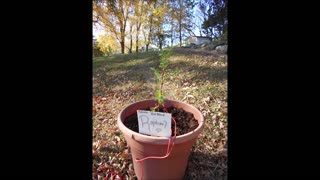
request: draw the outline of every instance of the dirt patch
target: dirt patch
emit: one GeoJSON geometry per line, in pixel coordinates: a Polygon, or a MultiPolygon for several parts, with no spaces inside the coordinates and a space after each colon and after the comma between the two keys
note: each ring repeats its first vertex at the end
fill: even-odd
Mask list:
{"type": "MultiPolygon", "coordinates": [[[[192,113],[184,111],[184,110],[180,108],[171,107],[167,109],[169,113],[171,113],[177,124],[177,136],[185,134],[192,131],[198,127],[198,122],[194,117],[192,113]]],[[[124,122],[124,125],[130,129],[138,133],[139,133],[138,126],[138,122],[137,113],[134,114],[126,118],[124,122]]],[[[173,119],[171,123],[172,125],[171,130],[174,132],[174,124],[173,119]]],[[[164,112],[164,110],[160,108],[160,112],[164,112]]],[[[146,109],[144,110],[150,111],[150,109],[146,109]]],[[[174,136],[174,133],[171,134],[174,136]]]]}

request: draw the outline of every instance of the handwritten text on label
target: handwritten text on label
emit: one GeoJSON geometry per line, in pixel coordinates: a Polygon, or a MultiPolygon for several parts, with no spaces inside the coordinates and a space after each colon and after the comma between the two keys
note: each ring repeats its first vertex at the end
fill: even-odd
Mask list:
{"type": "Polygon", "coordinates": [[[171,129],[171,114],[169,113],[155,112],[141,110],[137,110],[139,126],[139,133],[156,136],[170,137],[171,129]]]}

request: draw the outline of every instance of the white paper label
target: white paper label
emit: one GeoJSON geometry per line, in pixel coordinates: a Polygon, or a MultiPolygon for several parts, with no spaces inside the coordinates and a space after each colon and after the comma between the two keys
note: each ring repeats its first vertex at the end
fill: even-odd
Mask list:
{"type": "Polygon", "coordinates": [[[171,129],[171,114],[169,113],[155,112],[141,110],[137,110],[138,119],[139,133],[156,136],[170,137],[171,129]]]}

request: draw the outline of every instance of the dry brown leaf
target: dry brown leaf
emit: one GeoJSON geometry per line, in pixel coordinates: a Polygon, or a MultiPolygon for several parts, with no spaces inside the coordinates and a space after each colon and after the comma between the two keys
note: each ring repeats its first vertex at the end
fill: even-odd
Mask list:
{"type": "Polygon", "coordinates": [[[130,154],[128,149],[127,149],[123,151],[122,151],[120,155],[120,157],[124,158],[125,159],[132,159],[132,157],[131,152],[130,154]]]}
{"type": "Polygon", "coordinates": [[[116,136],[115,137],[116,141],[119,142],[121,141],[120,137],[116,136]]]}
{"type": "Polygon", "coordinates": [[[103,165],[98,167],[97,171],[104,171],[110,168],[111,167],[107,164],[105,164],[103,165]]]}

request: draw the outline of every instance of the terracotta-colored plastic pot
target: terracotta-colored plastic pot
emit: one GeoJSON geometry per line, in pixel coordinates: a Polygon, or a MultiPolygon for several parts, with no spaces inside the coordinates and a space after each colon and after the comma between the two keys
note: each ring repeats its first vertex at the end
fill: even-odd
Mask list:
{"type": "Polygon", "coordinates": [[[168,138],[162,137],[147,136],[133,131],[126,127],[123,123],[126,118],[134,113],[138,110],[143,110],[150,107],[154,107],[156,103],[156,100],[145,100],[133,103],[124,108],[119,114],[118,119],[118,127],[123,133],[128,145],[131,149],[133,162],[135,173],[139,180],[141,179],[141,166],[143,166],[143,180],[152,180],[156,179],[171,180],[179,180],[183,179],[187,165],[188,159],[193,145],[196,141],[198,135],[200,134],[204,127],[204,118],[201,112],[193,106],[183,102],[170,100],[165,100],[164,103],[167,108],[172,106],[177,108],[181,108],[188,112],[193,113],[194,117],[198,120],[199,126],[193,131],[176,137],[174,146],[169,156],[164,159],[149,159],[145,160],[140,163],[135,161],[136,158],[141,159],[150,156],[163,156],[166,154],[168,142],[168,138]]]}

